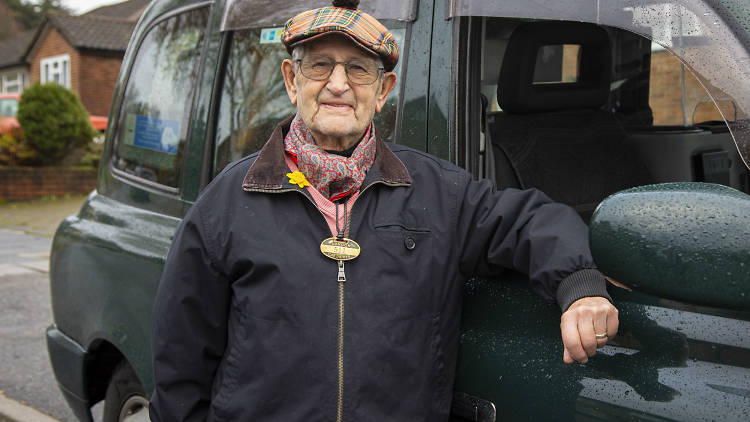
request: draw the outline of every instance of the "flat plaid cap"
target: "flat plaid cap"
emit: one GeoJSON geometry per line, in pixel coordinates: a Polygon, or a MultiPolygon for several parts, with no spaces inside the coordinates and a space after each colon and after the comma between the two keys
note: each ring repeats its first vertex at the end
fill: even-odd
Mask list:
{"type": "Polygon", "coordinates": [[[281,38],[287,50],[291,54],[292,49],[297,45],[334,32],[339,33],[346,36],[364,48],[378,55],[382,59],[385,71],[392,71],[398,61],[398,47],[394,37],[379,21],[370,15],[356,9],[358,1],[334,1],[332,7],[326,7],[305,11],[293,17],[286,22],[281,38]]]}

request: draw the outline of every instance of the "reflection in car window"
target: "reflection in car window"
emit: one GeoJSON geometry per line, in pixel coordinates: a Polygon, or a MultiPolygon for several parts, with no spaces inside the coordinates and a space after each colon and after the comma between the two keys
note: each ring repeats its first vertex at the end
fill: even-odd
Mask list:
{"type": "MultiPolygon", "coordinates": [[[[265,28],[263,29],[245,29],[234,33],[230,53],[226,67],[220,107],[217,119],[214,174],[218,174],[227,164],[260,149],[268,139],[276,125],[283,119],[296,111],[296,107],[291,104],[286,92],[280,68],[282,61],[289,57],[279,37],[282,28],[265,28]]],[[[395,128],[398,100],[398,90],[394,90],[380,113],[375,116],[375,125],[379,136],[386,140],[391,140],[395,128]]],[[[402,50],[405,29],[390,29],[402,50]]],[[[394,70],[398,75],[402,59],[394,70]]]]}
{"type": "Polygon", "coordinates": [[[113,165],[117,169],[130,175],[173,188],[179,187],[180,165],[184,151],[188,106],[197,71],[202,43],[208,17],[208,8],[203,8],[181,14],[163,21],[152,28],[141,44],[130,74],[119,116],[115,142],[113,165]]]}

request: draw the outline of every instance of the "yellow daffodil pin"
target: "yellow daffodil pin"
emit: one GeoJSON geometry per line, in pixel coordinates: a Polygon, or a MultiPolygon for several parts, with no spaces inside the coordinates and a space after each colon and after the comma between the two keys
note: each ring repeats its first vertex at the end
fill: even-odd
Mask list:
{"type": "Polygon", "coordinates": [[[303,188],[307,186],[310,186],[310,184],[307,180],[304,174],[299,171],[295,171],[292,173],[287,173],[286,176],[289,177],[289,182],[292,184],[296,184],[301,188],[303,188]]]}

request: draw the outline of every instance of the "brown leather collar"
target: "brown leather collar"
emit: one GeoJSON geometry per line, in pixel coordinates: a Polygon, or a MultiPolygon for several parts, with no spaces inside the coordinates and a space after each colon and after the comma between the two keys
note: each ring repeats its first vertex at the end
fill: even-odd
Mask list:
{"type": "MultiPolygon", "coordinates": [[[[272,134],[247,172],[243,182],[243,190],[268,190],[281,189],[287,184],[286,175],[289,171],[285,161],[284,139],[294,116],[290,116],[277,125],[272,134]]],[[[375,159],[373,167],[377,172],[368,171],[368,176],[377,175],[379,180],[388,184],[403,185],[411,185],[411,179],[405,166],[401,161],[385,144],[381,139],[377,137],[375,159]]],[[[366,177],[365,185],[372,183],[371,177],[366,177]]]]}

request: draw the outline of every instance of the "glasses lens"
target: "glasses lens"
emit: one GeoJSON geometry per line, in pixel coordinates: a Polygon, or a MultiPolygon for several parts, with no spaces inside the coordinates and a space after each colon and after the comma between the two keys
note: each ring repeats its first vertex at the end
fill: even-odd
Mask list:
{"type": "MultiPolygon", "coordinates": [[[[371,84],[376,81],[379,74],[379,69],[374,61],[363,59],[353,59],[345,63],[346,73],[350,82],[357,84],[371,84]]],[[[301,61],[301,69],[304,76],[310,79],[317,80],[325,80],[330,76],[337,62],[328,56],[310,55],[304,57],[301,61]]]]}
{"type": "Polygon", "coordinates": [[[325,56],[309,55],[311,56],[305,56],[301,61],[301,69],[304,76],[310,79],[317,80],[323,80],[329,77],[335,65],[335,60],[325,56]]]}
{"type": "Polygon", "coordinates": [[[378,78],[378,69],[375,63],[370,60],[353,59],[346,63],[346,68],[347,74],[351,82],[358,84],[371,84],[378,78]]]}

